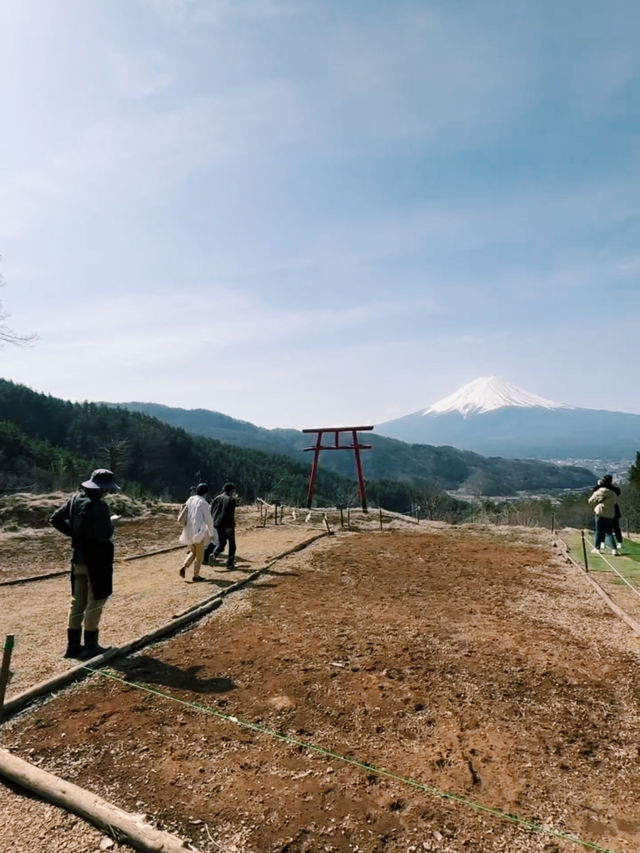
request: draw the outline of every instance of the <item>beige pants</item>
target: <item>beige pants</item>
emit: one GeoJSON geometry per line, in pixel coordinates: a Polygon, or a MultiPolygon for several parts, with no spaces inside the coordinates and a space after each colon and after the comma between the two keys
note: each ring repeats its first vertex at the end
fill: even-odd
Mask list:
{"type": "Polygon", "coordinates": [[[182,568],[187,569],[193,562],[193,576],[198,577],[199,576],[204,554],[205,547],[204,542],[197,542],[199,543],[194,543],[188,546],[189,552],[183,564],[182,568]]]}
{"type": "Polygon", "coordinates": [[[94,631],[98,630],[101,615],[106,599],[96,600],[93,595],[86,565],[80,564],[73,564],[72,569],[74,581],[72,598],[68,624],[69,628],[77,629],[82,628],[83,622],[85,631],[94,631]]]}

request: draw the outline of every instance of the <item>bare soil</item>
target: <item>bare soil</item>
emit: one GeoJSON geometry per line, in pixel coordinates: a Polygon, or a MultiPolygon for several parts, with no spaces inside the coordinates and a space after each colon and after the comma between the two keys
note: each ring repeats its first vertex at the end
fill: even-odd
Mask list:
{"type": "MultiPolygon", "coordinates": [[[[249,587],[228,597],[221,608],[192,628],[128,658],[3,725],[0,744],[181,836],[203,851],[250,853],[320,851],[479,853],[561,853],[580,849],[628,851],[640,850],[640,679],[637,638],[608,608],[543,531],[389,525],[381,532],[371,521],[356,532],[340,531],[280,560],[249,587]],[[548,833],[532,830],[530,822],[545,824],[548,833]]],[[[298,523],[258,530],[248,519],[238,545],[250,570],[311,532],[298,523]]],[[[148,556],[137,573],[156,572],[166,587],[203,596],[202,585],[178,583],[175,553],[148,556]]],[[[46,613],[45,586],[55,580],[29,584],[46,613]]],[[[20,838],[19,827],[0,820],[1,837],[20,838]]],[[[108,640],[115,643],[130,627],[110,623],[108,640]]],[[[226,579],[218,568],[204,570],[213,585],[226,579]]],[[[50,837],[31,850],[59,850],[50,837]]],[[[106,613],[116,614],[121,594],[106,613]]]]}

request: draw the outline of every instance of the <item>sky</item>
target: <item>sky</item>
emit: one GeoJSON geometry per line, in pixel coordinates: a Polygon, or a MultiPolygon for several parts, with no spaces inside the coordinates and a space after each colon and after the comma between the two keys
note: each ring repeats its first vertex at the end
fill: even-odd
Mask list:
{"type": "Polygon", "coordinates": [[[68,401],[142,401],[218,411],[268,428],[372,425],[424,408],[480,376],[497,375],[531,392],[569,405],[640,413],[640,3],[632,0],[193,0],[0,0],[0,245],[4,322],[17,333],[38,335],[31,347],[2,347],[0,376],[68,401]]]}

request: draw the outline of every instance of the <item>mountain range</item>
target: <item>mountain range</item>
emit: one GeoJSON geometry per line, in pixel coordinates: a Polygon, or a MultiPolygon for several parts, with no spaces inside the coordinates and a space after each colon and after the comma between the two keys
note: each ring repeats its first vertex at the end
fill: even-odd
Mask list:
{"type": "MultiPolygon", "coordinates": [[[[477,453],[448,446],[435,446],[420,443],[412,444],[375,433],[361,433],[361,443],[371,444],[372,452],[363,451],[361,455],[364,474],[367,480],[390,480],[418,484],[433,484],[449,491],[458,491],[466,494],[511,495],[521,492],[534,492],[586,488],[594,482],[595,474],[584,466],[560,465],[536,459],[489,458],[477,453]]],[[[189,433],[210,438],[240,447],[281,454],[310,462],[310,456],[303,451],[315,442],[315,437],[293,429],[266,429],[221,413],[202,409],[191,410],[144,402],[107,403],[106,404],[151,416],[189,433]]],[[[353,454],[331,452],[320,455],[320,466],[350,477],[354,476],[353,454]]]]}
{"type": "Polygon", "coordinates": [[[376,425],[376,433],[404,441],[438,445],[445,444],[483,454],[544,459],[598,459],[602,460],[633,459],[640,446],[640,415],[596,409],[579,408],[545,399],[496,377],[492,376],[477,379],[424,409],[376,425]]]}
{"type": "MultiPolygon", "coordinates": [[[[215,489],[228,480],[235,482],[244,500],[252,501],[258,496],[300,506],[305,502],[312,458],[302,450],[310,443],[308,435],[296,430],[266,430],[215,412],[177,410],[150,404],[70,403],[0,378],[0,492],[52,490],[73,488],[95,467],[110,467],[131,496],[144,493],[180,501],[194,483],[204,478],[215,489]]],[[[370,504],[405,512],[413,504],[438,501],[440,517],[458,518],[467,508],[450,493],[497,496],[510,494],[587,488],[595,476],[585,467],[560,466],[543,461],[490,458],[453,448],[410,444],[365,432],[361,438],[374,449],[361,453],[370,504]]],[[[314,496],[318,506],[349,502],[357,494],[353,453],[323,453],[314,496]]]]}

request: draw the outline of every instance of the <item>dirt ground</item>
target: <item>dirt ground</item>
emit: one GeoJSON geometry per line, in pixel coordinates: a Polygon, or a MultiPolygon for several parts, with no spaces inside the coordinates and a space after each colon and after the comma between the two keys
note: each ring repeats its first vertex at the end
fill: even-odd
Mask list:
{"type": "MultiPolygon", "coordinates": [[[[191,584],[191,571],[183,582],[177,574],[186,550],[176,545],[180,529],[175,520],[177,513],[128,521],[117,529],[115,539],[114,593],[105,607],[100,626],[100,639],[103,644],[122,646],[166,624],[174,616],[242,580],[281,553],[316,536],[324,530],[316,525],[296,524],[262,527],[253,509],[246,508],[239,514],[238,551],[235,571],[226,571],[224,558],[219,559],[216,566],[203,568],[204,583],[191,584]]],[[[70,663],[60,656],[66,644],[66,623],[70,597],[69,564],[69,540],[60,534],[44,530],[27,530],[22,536],[14,534],[3,542],[1,580],[41,576],[57,572],[57,576],[21,584],[0,586],[3,605],[0,609],[0,637],[15,634],[15,647],[12,660],[13,676],[8,688],[7,698],[68,669],[70,663]]]]}
{"type": "MultiPolygon", "coordinates": [[[[340,531],[284,558],[200,623],[134,656],[113,662],[100,673],[2,726],[0,745],[185,838],[200,850],[233,853],[296,853],[321,851],[473,853],[563,853],[579,849],[640,851],[640,680],[638,639],[606,606],[543,531],[390,525],[381,531],[372,523],[356,532],[340,531]],[[532,830],[531,824],[543,824],[549,832],[532,830]]],[[[239,547],[249,571],[311,532],[293,524],[259,530],[247,526],[239,547]]],[[[144,580],[156,572],[154,586],[205,597],[200,585],[176,583],[176,551],[121,564],[122,583],[132,565],[144,580]]],[[[86,847],[64,846],[61,828],[57,847],[50,835],[26,850],[98,850],[101,836],[86,836],[86,847]]],[[[28,584],[44,615],[54,580],[28,584]]],[[[0,838],[20,839],[17,811],[15,819],[0,818],[0,838]]],[[[107,638],[113,643],[131,627],[110,623],[107,638]]],[[[217,568],[204,570],[213,585],[227,580],[217,568]]],[[[19,795],[0,788],[0,806],[19,795]]]]}

